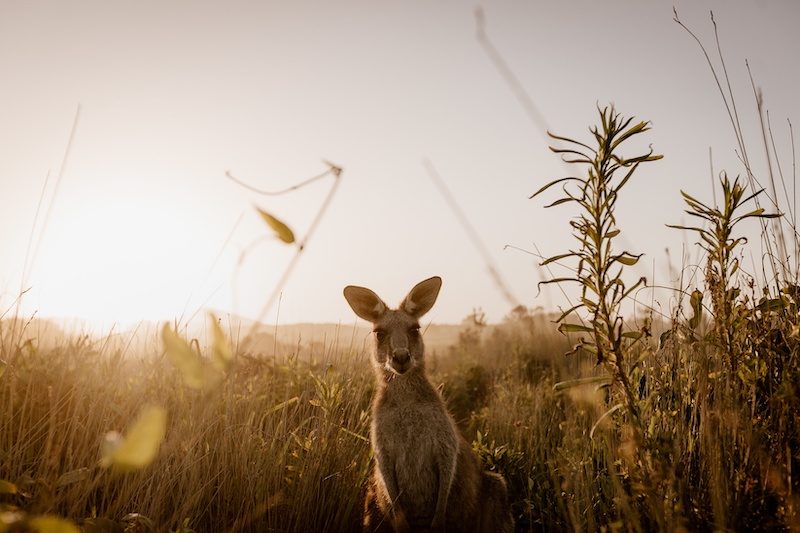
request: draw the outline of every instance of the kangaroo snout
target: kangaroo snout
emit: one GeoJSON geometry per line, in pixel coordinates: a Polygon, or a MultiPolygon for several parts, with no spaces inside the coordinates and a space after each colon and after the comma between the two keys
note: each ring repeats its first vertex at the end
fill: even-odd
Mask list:
{"type": "Polygon", "coordinates": [[[393,350],[392,356],[390,362],[391,369],[400,374],[405,373],[411,366],[411,358],[410,351],[406,348],[393,350]]]}

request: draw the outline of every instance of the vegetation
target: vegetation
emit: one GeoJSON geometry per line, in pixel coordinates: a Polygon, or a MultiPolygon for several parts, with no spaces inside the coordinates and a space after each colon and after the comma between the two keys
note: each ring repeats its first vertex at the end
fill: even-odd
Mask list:
{"type": "MultiPolygon", "coordinates": [[[[517,531],[776,531],[800,529],[800,425],[800,285],[797,278],[798,235],[790,201],[779,217],[777,194],[759,189],[738,128],[745,178],[719,177],[722,205],[711,205],[683,191],[688,213],[699,225],[673,227],[696,234],[704,256],[697,285],[673,287],[678,305],[666,317],[649,310],[626,319],[621,306],[634,290],[646,290],[646,279],[629,280],[628,270],[638,261],[638,254],[613,248],[620,232],[613,213],[624,187],[641,164],[657,160],[652,151],[631,158],[621,155],[629,140],[647,132],[648,124],[623,118],[611,107],[600,110],[600,122],[586,143],[555,135],[555,151],[587,173],[549,183],[535,197],[560,184],[563,195],[550,205],[579,209],[571,224],[577,246],[544,261],[569,267],[572,273],[551,282],[577,284],[582,295],[575,306],[553,317],[518,306],[499,325],[489,326],[477,310],[466,319],[458,341],[446,350],[431,351],[430,369],[458,423],[487,466],[507,477],[517,531]],[[760,274],[743,268],[746,225],[759,225],[764,253],[760,274]]],[[[167,326],[161,331],[162,351],[137,359],[111,343],[74,335],[51,347],[19,331],[19,324],[0,321],[0,531],[232,531],[349,531],[358,529],[369,462],[369,405],[374,385],[362,345],[303,352],[276,344],[274,354],[229,344],[216,321],[212,321],[213,340],[206,349],[167,326]]]]}
{"type": "MultiPolygon", "coordinates": [[[[751,277],[738,286],[738,274],[728,278],[727,305],[716,303],[704,308],[701,296],[691,296],[689,318],[679,308],[670,322],[651,324],[654,336],[641,327],[622,329],[643,333],[624,337],[626,350],[617,367],[597,366],[597,352],[577,351],[565,358],[571,340],[556,331],[551,317],[518,307],[499,325],[487,325],[478,311],[467,318],[458,343],[432,354],[432,369],[462,430],[490,469],[502,472],[508,480],[518,531],[583,530],[791,530],[796,522],[798,431],[795,414],[800,406],[796,289],[787,284],[776,294],[754,292],[751,277]],[[613,409],[631,395],[632,407],[613,409]],[[617,370],[628,377],[627,383],[615,379],[617,370]]],[[[356,347],[320,352],[313,358],[287,349],[276,357],[233,350],[227,364],[212,343],[200,359],[196,343],[188,344],[168,328],[162,332],[168,351],[135,361],[83,336],[65,339],[63,345],[40,351],[35,341],[3,346],[6,368],[0,379],[0,454],[2,526],[6,531],[67,531],[52,517],[65,517],[84,531],[350,531],[358,527],[370,453],[367,437],[372,381],[364,350],[356,347]],[[128,436],[144,405],[161,405],[167,414],[166,431],[158,453],[147,466],[119,470],[103,460],[111,429],[128,436]],[[181,357],[195,357],[205,370],[197,375],[181,357]]],[[[712,288],[720,266],[713,261],[706,266],[712,288]]]]}

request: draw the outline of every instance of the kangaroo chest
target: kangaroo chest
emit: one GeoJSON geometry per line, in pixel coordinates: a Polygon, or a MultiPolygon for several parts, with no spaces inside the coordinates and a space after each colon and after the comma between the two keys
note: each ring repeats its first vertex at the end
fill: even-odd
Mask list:
{"type": "Polygon", "coordinates": [[[394,452],[394,454],[404,454],[410,452],[423,452],[447,441],[455,441],[456,437],[454,428],[442,404],[438,402],[429,402],[410,405],[384,405],[377,408],[374,413],[372,434],[374,443],[385,452],[394,452]]]}
{"type": "Polygon", "coordinates": [[[454,463],[458,452],[458,436],[444,405],[436,392],[432,391],[436,396],[430,401],[403,402],[384,397],[374,408],[371,433],[380,475],[385,478],[390,477],[396,480],[402,502],[424,515],[432,515],[436,504],[442,466],[447,463],[454,463]]]}

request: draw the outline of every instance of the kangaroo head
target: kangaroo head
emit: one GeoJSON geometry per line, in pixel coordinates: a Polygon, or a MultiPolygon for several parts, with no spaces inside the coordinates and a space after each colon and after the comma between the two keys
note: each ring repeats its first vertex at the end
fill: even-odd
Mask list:
{"type": "Polygon", "coordinates": [[[361,318],[373,324],[375,337],[374,362],[379,368],[397,375],[403,374],[415,366],[423,366],[423,344],[420,332],[419,318],[428,312],[434,304],[440,290],[442,281],[440,277],[433,277],[417,284],[403,300],[397,309],[391,309],[372,291],[366,288],[354,286],[345,287],[344,296],[355,313],[361,318]]]}

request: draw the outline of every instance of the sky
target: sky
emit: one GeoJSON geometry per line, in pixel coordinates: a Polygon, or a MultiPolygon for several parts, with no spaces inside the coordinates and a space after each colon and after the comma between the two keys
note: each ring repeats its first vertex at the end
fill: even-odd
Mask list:
{"type": "MultiPolygon", "coordinates": [[[[569,227],[574,208],[543,208],[558,195],[528,199],[542,185],[572,172],[551,150],[545,130],[586,141],[602,107],[612,103],[621,115],[653,123],[638,143],[666,157],[639,169],[618,202],[619,246],[645,256],[630,277],[647,276],[651,284],[674,286],[697,257],[694,237],[665,226],[686,223],[680,191],[711,201],[713,173],[742,174],[730,119],[704,55],[695,40],[673,20],[673,9],[706,45],[717,67],[712,11],[754,168],[763,173],[766,166],[754,98],[745,60],[763,93],[783,171],[791,179],[792,152],[788,122],[800,123],[799,4],[792,0],[563,1],[503,0],[473,4],[458,1],[328,2],[142,0],[137,2],[0,0],[0,311],[47,317],[76,317],[104,328],[147,320],[187,320],[210,311],[279,323],[357,321],[341,294],[347,284],[367,286],[395,306],[415,283],[436,274],[445,280],[430,320],[457,324],[476,308],[497,323],[517,304],[554,310],[570,303],[557,287],[537,285],[549,277],[534,254],[555,255],[575,246],[569,227]],[[543,118],[532,119],[478,37],[476,7],[482,8],[485,34],[543,118]],[[228,178],[227,173],[258,190],[281,191],[329,170],[328,162],[342,169],[338,182],[331,174],[279,197],[260,195],[228,178]],[[305,245],[302,251],[277,239],[257,208],[284,222],[305,245]],[[316,229],[312,226],[335,183],[337,188],[316,229]],[[489,269],[499,272],[507,289],[502,291],[489,269]]],[[[676,298],[668,293],[656,305],[667,311],[676,298]]],[[[652,294],[636,294],[642,302],[654,303],[652,294]]]]}

